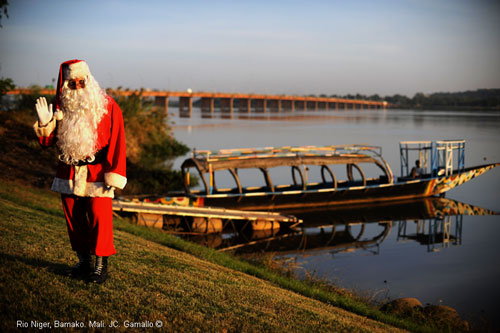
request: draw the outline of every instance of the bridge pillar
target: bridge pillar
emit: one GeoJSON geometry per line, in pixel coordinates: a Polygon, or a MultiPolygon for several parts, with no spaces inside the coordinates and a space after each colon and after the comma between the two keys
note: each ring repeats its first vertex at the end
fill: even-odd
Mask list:
{"type": "Polygon", "coordinates": [[[283,99],[282,104],[283,111],[289,111],[293,112],[294,111],[295,101],[293,100],[284,100],[283,99]]]}
{"type": "Polygon", "coordinates": [[[271,99],[269,100],[268,101],[268,106],[270,111],[275,112],[280,112],[281,110],[281,100],[277,99],[271,99]]]}
{"type": "Polygon", "coordinates": [[[246,105],[247,103],[247,112],[250,113],[251,111],[251,99],[247,99],[246,105]]]}
{"type": "Polygon", "coordinates": [[[240,98],[239,101],[239,112],[245,112],[250,113],[251,109],[251,100],[248,98],[240,98]]]}
{"type": "Polygon", "coordinates": [[[267,102],[267,106],[271,112],[275,110],[277,108],[275,107],[276,101],[274,100],[268,100],[267,102]]]}
{"type": "Polygon", "coordinates": [[[162,107],[163,107],[166,115],[168,116],[168,97],[166,96],[155,96],[154,104],[157,106],[162,107]]]}
{"type": "Polygon", "coordinates": [[[211,114],[215,113],[214,112],[214,98],[208,97],[202,97],[201,102],[201,109],[202,113],[204,113],[208,112],[211,114]]]}
{"type": "Polygon", "coordinates": [[[179,111],[181,116],[187,116],[191,117],[192,113],[192,97],[180,97],[179,100],[179,111]],[[187,107],[187,112],[186,110],[187,107]]]}
{"type": "Polygon", "coordinates": [[[255,111],[258,112],[264,112],[265,114],[266,110],[267,100],[265,99],[255,99],[255,111]]]}
{"type": "Polygon", "coordinates": [[[220,107],[222,112],[228,112],[232,114],[233,112],[233,98],[221,98],[220,101],[220,107]]]}

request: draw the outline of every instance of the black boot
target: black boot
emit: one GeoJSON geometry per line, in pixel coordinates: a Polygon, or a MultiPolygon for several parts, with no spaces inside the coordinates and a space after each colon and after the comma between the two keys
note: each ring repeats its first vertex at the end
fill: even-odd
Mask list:
{"type": "Polygon", "coordinates": [[[92,258],[90,252],[77,252],[77,255],[79,260],[77,264],[72,268],[68,271],[68,275],[75,278],[80,277],[87,278],[92,271],[93,271],[92,262],[92,258]]]}
{"type": "Polygon", "coordinates": [[[108,257],[106,257],[96,256],[96,259],[95,268],[89,278],[89,282],[98,283],[100,284],[105,282],[107,280],[108,276],[108,257]]]}

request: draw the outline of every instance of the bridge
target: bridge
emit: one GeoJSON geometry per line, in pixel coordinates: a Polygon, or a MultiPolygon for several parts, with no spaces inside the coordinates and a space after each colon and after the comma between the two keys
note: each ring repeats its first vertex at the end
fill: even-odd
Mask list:
{"type": "MultiPolygon", "coordinates": [[[[139,95],[144,98],[154,98],[155,104],[164,107],[166,112],[168,112],[169,102],[169,98],[177,98],[179,103],[179,110],[181,114],[188,115],[192,114],[194,100],[198,98],[202,113],[213,113],[217,105],[221,112],[233,113],[237,103],[237,108],[240,113],[261,112],[274,111],[274,112],[302,110],[303,111],[313,110],[366,109],[384,109],[388,107],[387,101],[377,101],[348,99],[332,97],[299,96],[291,95],[275,95],[253,94],[206,92],[178,91],[126,90],[116,90],[108,89],[107,94],[114,96],[122,96],[139,95]]],[[[7,94],[33,94],[35,91],[30,89],[17,89],[7,92],[7,94]]],[[[42,95],[55,95],[55,89],[41,89],[36,92],[42,95]]]]}

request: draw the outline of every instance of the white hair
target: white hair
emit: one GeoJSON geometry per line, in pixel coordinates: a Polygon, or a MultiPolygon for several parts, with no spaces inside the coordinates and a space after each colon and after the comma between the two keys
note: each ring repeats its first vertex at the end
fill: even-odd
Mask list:
{"type": "Polygon", "coordinates": [[[107,112],[107,100],[106,95],[92,75],[87,75],[85,88],[75,89],[70,89],[67,85],[68,81],[65,81],[61,89],[61,106],[64,116],[58,126],[57,139],[57,146],[61,151],[60,160],[68,164],[75,164],[83,160],[92,160],[95,154],[100,148],[98,142],[97,128],[102,118],[107,112]]]}

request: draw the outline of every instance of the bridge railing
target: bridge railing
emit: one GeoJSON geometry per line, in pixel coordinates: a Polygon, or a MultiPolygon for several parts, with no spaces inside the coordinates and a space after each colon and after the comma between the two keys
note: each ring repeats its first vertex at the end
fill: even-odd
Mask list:
{"type": "MultiPolygon", "coordinates": [[[[367,107],[371,106],[376,107],[385,108],[390,105],[385,101],[361,100],[330,97],[299,96],[289,95],[275,95],[253,94],[232,93],[214,92],[171,91],[137,90],[119,90],[107,89],[107,94],[115,96],[128,96],[136,94],[145,97],[154,97],[165,98],[168,104],[168,97],[175,97],[191,99],[196,98],[223,99],[230,99],[232,104],[233,99],[276,101],[294,101],[305,102],[332,103],[343,104],[346,109],[347,105],[363,107],[367,107]]],[[[12,95],[37,93],[43,95],[55,95],[55,89],[36,89],[20,88],[14,90],[8,91],[7,94],[12,95]]],[[[303,108],[307,108],[306,104],[303,108]]]]}

